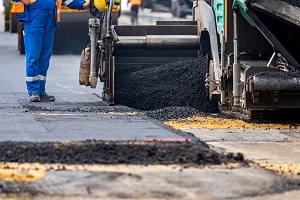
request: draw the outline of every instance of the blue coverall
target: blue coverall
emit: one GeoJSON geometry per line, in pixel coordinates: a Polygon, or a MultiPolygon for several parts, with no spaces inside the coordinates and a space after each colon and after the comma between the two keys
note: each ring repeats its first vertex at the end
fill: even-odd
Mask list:
{"type": "MultiPolygon", "coordinates": [[[[60,25],[56,21],[56,0],[36,0],[35,2],[25,7],[25,14],[23,20],[21,15],[20,21],[24,21],[24,37],[26,60],[26,81],[28,93],[30,96],[35,93],[40,94],[38,95],[42,96],[47,93],[45,91],[45,86],[47,73],[49,66],[50,59],[53,47],[55,29],[60,25]]],[[[86,2],[83,0],[63,0],[62,2],[70,8],[74,9],[83,10],[83,4],[86,2]]]]}

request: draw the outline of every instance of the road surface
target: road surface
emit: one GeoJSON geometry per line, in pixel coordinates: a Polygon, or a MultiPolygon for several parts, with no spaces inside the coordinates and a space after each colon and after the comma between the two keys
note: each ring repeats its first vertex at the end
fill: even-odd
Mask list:
{"type": "MultiPolygon", "coordinates": [[[[186,129],[178,130],[170,127],[159,121],[151,119],[143,114],[125,106],[106,106],[101,100],[101,86],[96,89],[78,85],[79,55],[56,55],[52,57],[51,64],[47,79],[47,92],[56,96],[56,102],[44,103],[31,103],[26,93],[25,78],[25,57],[17,53],[17,35],[0,31],[0,85],[0,142],[12,141],[15,145],[22,141],[37,142],[77,142],[90,140],[113,141],[145,141],[149,138],[165,138],[178,139],[191,138],[193,142],[197,143],[198,138],[206,142],[219,151],[243,152],[247,159],[264,164],[267,158],[268,163],[281,164],[299,164],[299,131],[255,130],[224,130],[186,129]]],[[[254,163],[247,165],[238,164],[198,166],[166,165],[109,165],[99,164],[89,165],[85,164],[33,163],[1,162],[0,167],[0,199],[126,199],[252,199],[297,199],[300,195],[300,184],[299,175],[282,175],[266,169],[254,163]]],[[[159,17],[156,13],[145,13],[145,17],[140,19],[150,24],[159,17]]],[[[120,18],[120,23],[128,23],[128,17],[120,18]]],[[[171,16],[164,12],[163,16],[171,16]]],[[[1,23],[0,30],[4,30],[1,23]]],[[[2,15],[0,21],[3,21],[2,15]]]]}

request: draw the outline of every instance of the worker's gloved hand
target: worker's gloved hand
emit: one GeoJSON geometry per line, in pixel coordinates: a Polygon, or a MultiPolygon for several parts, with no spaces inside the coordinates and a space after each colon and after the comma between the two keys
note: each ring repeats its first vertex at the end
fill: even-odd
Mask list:
{"type": "Polygon", "coordinates": [[[83,8],[86,9],[88,9],[90,5],[90,0],[86,0],[84,4],[83,3],[83,8]]]}

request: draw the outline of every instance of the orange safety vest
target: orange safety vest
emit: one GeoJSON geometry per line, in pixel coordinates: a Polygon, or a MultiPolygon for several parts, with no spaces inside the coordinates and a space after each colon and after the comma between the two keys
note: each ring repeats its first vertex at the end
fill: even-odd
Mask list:
{"type": "MultiPolygon", "coordinates": [[[[11,13],[15,14],[19,13],[23,13],[25,11],[24,6],[25,5],[21,2],[19,1],[17,2],[13,2],[13,7],[12,5],[11,13]]],[[[57,10],[56,11],[56,21],[59,22],[60,22],[61,18],[61,14],[62,0],[57,0],[56,3],[57,10]]],[[[30,4],[34,3],[37,0],[30,0],[30,4]]]]}
{"type": "Polygon", "coordinates": [[[131,5],[135,5],[140,6],[142,5],[142,0],[131,0],[129,1],[131,5]]]}
{"type": "MultiPolygon", "coordinates": [[[[11,13],[15,13],[13,14],[19,13],[23,13],[25,11],[24,6],[24,4],[20,1],[14,1],[12,6],[11,13]]],[[[30,0],[30,4],[34,3],[36,0],[30,0]]]]}
{"type": "Polygon", "coordinates": [[[13,7],[12,5],[11,13],[15,13],[13,14],[18,13],[23,13],[24,11],[24,4],[21,2],[13,2],[13,7]]]}

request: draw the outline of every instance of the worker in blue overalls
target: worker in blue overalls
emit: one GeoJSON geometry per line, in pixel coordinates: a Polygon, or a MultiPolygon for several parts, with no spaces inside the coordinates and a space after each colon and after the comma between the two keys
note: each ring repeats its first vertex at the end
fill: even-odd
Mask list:
{"type": "Polygon", "coordinates": [[[15,12],[19,20],[24,22],[24,31],[23,33],[25,46],[26,60],[26,81],[28,93],[30,97],[30,102],[37,102],[42,101],[46,102],[51,101],[55,101],[55,97],[47,94],[45,90],[46,78],[53,46],[55,29],[59,26],[61,3],[63,3],[68,7],[72,9],[84,10],[89,7],[89,0],[23,0],[15,0],[13,5],[12,12],[15,12]]]}

